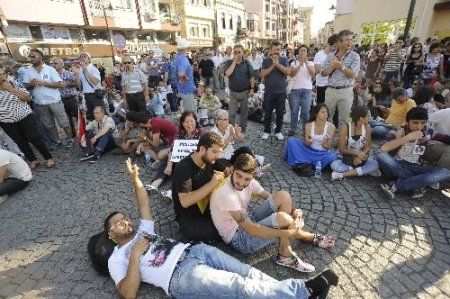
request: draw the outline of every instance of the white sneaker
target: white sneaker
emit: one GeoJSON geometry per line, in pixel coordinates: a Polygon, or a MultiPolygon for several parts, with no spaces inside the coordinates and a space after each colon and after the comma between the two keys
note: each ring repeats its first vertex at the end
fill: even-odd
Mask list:
{"type": "Polygon", "coordinates": [[[280,132],[275,134],[276,138],[280,141],[284,140],[284,137],[282,133],[280,132]]]}
{"type": "Polygon", "coordinates": [[[269,138],[270,134],[268,133],[262,133],[264,134],[260,137],[264,140],[267,140],[269,138]]]}
{"type": "Polygon", "coordinates": [[[333,171],[331,177],[331,181],[338,180],[340,180],[344,178],[343,173],[341,173],[333,171]]]}
{"type": "Polygon", "coordinates": [[[435,183],[428,186],[430,188],[434,190],[439,190],[440,188],[440,183],[438,182],[439,183],[435,183]]]}

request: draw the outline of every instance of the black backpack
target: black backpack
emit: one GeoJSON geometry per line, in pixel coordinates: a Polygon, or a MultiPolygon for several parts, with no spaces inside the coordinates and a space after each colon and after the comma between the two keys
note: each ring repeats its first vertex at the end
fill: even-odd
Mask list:
{"type": "Polygon", "coordinates": [[[109,277],[110,276],[108,268],[108,260],[112,253],[116,245],[113,241],[109,239],[108,234],[104,231],[90,237],[87,247],[88,253],[92,263],[93,267],[97,272],[99,274],[103,276],[109,277]]]}

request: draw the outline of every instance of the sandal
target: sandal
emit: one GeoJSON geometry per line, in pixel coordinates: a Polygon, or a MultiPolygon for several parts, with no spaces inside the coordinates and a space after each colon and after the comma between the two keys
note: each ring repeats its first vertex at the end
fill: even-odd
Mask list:
{"type": "Polygon", "coordinates": [[[47,168],[51,168],[55,166],[55,163],[53,159],[48,159],[50,160],[46,160],[46,164],[47,168]]]}
{"type": "Polygon", "coordinates": [[[314,234],[313,244],[319,247],[324,249],[334,247],[335,245],[335,238],[334,238],[331,236],[323,234],[324,235],[318,234],[314,234]]]}
{"type": "Polygon", "coordinates": [[[36,160],[31,162],[30,161],[29,166],[31,170],[34,170],[39,166],[40,162],[39,164],[38,160],[36,160]]]}
{"type": "Polygon", "coordinates": [[[292,268],[300,272],[308,273],[310,272],[314,272],[316,268],[312,265],[302,260],[295,254],[293,254],[289,257],[284,257],[280,254],[278,253],[277,257],[275,262],[279,265],[286,267],[292,268]]]}

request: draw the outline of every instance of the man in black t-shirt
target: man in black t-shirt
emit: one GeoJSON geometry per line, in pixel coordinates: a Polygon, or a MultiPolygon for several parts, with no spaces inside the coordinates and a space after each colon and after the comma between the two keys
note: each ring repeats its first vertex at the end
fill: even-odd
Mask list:
{"type": "Polygon", "coordinates": [[[199,65],[199,69],[200,75],[203,79],[205,82],[206,86],[211,86],[213,74],[214,64],[211,58],[211,56],[209,53],[200,61],[199,65]]]}
{"type": "Polygon", "coordinates": [[[215,163],[218,159],[223,150],[224,145],[224,141],[220,135],[212,132],[208,132],[201,137],[198,143],[196,152],[185,158],[178,163],[175,169],[172,180],[172,193],[176,220],[184,237],[189,241],[215,241],[221,239],[212,221],[209,205],[209,198],[214,188],[224,180],[223,166],[215,163]]]}

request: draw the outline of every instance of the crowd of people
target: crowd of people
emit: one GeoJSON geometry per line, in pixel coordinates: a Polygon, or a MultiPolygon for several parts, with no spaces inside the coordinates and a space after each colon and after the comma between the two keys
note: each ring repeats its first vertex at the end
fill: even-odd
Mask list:
{"type": "Polygon", "coordinates": [[[134,297],[141,281],[154,284],[175,297],[221,296],[322,298],[339,279],[331,269],[306,282],[295,279],[278,281],[208,245],[191,245],[197,242],[215,243],[222,240],[240,253],[256,253],[269,244],[278,242],[277,264],[303,272],[315,272],[315,266],[302,260],[289,243],[295,239],[326,249],[335,246],[335,237],[323,233],[305,231],[302,211],[296,207],[288,192],[280,190],[267,191],[255,180],[270,169],[270,164],[247,147],[235,148],[235,141],[245,140],[249,119],[261,122],[261,139],[284,140],[283,123],[288,123],[287,138],[283,157],[296,175],[321,177],[326,168],[331,167],[331,181],[360,176],[390,177],[392,182],[380,184],[380,189],[388,199],[394,199],[399,192],[409,192],[412,198],[422,198],[427,188],[440,189],[450,178],[450,38],[421,44],[418,38],[407,39],[399,38],[393,45],[381,44],[368,47],[354,45],[352,32],[344,30],[328,38],[327,44],[319,51],[313,46],[300,45],[294,49],[275,41],[268,48],[247,50],[241,45],[229,46],[224,52],[208,50],[188,54],[188,40],[178,40],[177,52],[157,57],[151,52],[135,61],[133,56],[125,56],[114,65],[110,78],[101,67],[93,65],[90,54],[82,50],[76,63],[67,66],[61,57],[51,57],[48,64],[43,53],[37,49],[30,50],[29,67],[10,61],[0,68],[0,124],[4,149],[0,151],[0,200],[27,187],[33,172],[40,164],[30,144],[42,155],[48,168],[56,166],[52,153],[63,147],[70,149],[77,143],[81,149],[80,160],[98,164],[105,152],[129,156],[154,170],[148,184],[144,185],[139,177],[139,167],[128,160],[127,167],[136,191],[141,223],[136,232],[129,217],[119,212],[111,213],[105,221],[104,230],[118,245],[109,260],[109,271],[122,297],[134,297]],[[186,243],[164,238],[155,234],[148,194],[170,182],[171,186],[163,195],[172,199],[177,223],[186,243]],[[384,140],[378,152],[372,147],[374,139],[384,140]],[[250,210],[249,204],[256,197],[261,204],[250,210]],[[224,281],[218,274],[231,277],[224,281]]]}

